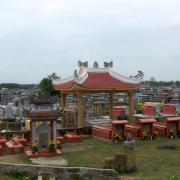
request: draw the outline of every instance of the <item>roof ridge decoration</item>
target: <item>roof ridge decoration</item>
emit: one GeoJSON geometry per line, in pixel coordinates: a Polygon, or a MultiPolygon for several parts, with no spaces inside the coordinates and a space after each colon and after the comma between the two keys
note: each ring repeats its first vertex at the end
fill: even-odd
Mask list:
{"type": "Polygon", "coordinates": [[[55,84],[62,83],[60,84],[65,83],[66,83],[70,81],[73,81],[74,80],[74,76],[71,76],[63,79],[57,80],[53,80],[52,83],[55,84]]]}
{"type": "Polygon", "coordinates": [[[76,69],[74,72],[74,82],[79,83],[77,84],[82,84],[88,77],[88,73],[86,69],[86,68],[83,67],[85,66],[81,66],[78,72],[76,69]]]}
{"type": "Polygon", "coordinates": [[[122,75],[113,71],[109,70],[108,69],[109,74],[113,77],[124,82],[126,82],[134,84],[138,84],[142,82],[140,79],[132,79],[122,75]]]}

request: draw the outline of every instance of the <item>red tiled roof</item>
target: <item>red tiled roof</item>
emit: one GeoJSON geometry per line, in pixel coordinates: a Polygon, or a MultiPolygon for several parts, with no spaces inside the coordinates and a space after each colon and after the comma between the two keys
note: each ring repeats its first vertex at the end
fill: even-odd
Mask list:
{"type": "Polygon", "coordinates": [[[71,89],[74,83],[74,81],[68,81],[68,82],[60,84],[53,84],[53,85],[56,90],[60,90],[63,89],[63,90],[67,89],[71,89]]]}
{"type": "Polygon", "coordinates": [[[54,84],[53,85],[56,90],[73,90],[73,87],[76,85],[83,89],[92,90],[102,90],[100,89],[107,90],[123,90],[134,89],[138,88],[141,83],[140,81],[134,80],[120,75],[109,70],[105,70],[107,69],[103,70],[93,70],[87,71],[79,80],[75,79],[69,78],[69,80],[63,80],[58,83],[54,84]]]}

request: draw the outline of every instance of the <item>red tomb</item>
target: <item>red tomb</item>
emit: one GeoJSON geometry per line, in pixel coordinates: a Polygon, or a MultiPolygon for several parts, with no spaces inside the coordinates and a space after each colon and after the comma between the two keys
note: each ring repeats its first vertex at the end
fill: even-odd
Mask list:
{"type": "Polygon", "coordinates": [[[81,136],[73,133],[67,133],[69,134],[65,134],[64,137],[65,141],[69,143],[76,143],[81,141],[81,136]]]}
{"type": "Polygon", "coordinates": [[[92,136],[98,138],[108,141],[112,141],[113,140],[112,135],[112,126],[108,125],[94,125],[96,126],[92,126],[92,136]]]}
{"type": "Polygon", "coordinates": [[[127,124],[125,127],[125,132],[127,136],[129,134],[130,135],[135,139],[140,139],[141,137],[141,127],[139,125],[135,124],[127,124]]]}
{"type": "Polygon", "coordinates": [[[172,104],[165,104],[163,107],[163,114],[176,115],[176,105],[172,104]]]}
{"type": "Polygon", "coordinates": [[[156,119],[152,118],[148,118],[146,119],[139,119],[137,123],[140,127],[141,129],[141,137],[143,138],[148,137],[146,136],[152,137],[153,133],[153,123],[157,122],[156,119]]]}
{"type": "Polygon", "coordinates": [[[121,117],[125,116],[125,107],[123,106],[114,106],[113,109],[113,119],[117,120],[121,117]]]}
{"type": "Polygon", "coordinates": [[[23,145],[27,145],[27,141],[28,142],[26,138],[23,137],[25,136],[18,135],[14,135],[12,139],[16,141],[17,142],[21,143],[23,145]]]}
{"type": "Polygon", "coordinates": [[[146,115],[152,116],[156,116],[156,107],[152,105],[150,106],[151,105],[148,106],[144,106],[143,109],[143,114],[146,115]]]}
{"type": "Polygon", "coordinates": [[[180,117],[173,117],[169,118],[166,118],[167,128],[167,132],[168,136],[172,136],[171,135],[176,137],[180,135],[180,117]]]}
{"type": "Polygon", "coordinates": [[[163,137],[167,136],[167,125],[160,123],[154,123],[153,126],[153,132],[157,132],[159,134],[157,135],[163,137]]]}
{"type": "Polygon", "coordinates": [[[24,146],[20,143],[13,140],[9,140],[11,141],[6,142],[6,148],[8,153],[10,154],[14,154],[23,153],[24,151],[24,146]]]}
{"type": "Polygon", "coordinates": [[[116,120],[112,121],[112,135],[113,139],[115,136],[118,136],[122,139],[120,140],[125,140],[126,139],[125,134],[125,125],[129,123],[127,120],[116,120]]]}

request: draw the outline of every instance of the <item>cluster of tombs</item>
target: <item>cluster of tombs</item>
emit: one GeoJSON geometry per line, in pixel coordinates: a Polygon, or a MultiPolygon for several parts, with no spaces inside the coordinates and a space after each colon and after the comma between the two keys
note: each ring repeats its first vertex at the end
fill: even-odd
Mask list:
{"type": "MultiPolygon", "coordinates": [[[[170,114],[162,118],[157,117],[153,116],[151,117],[152,113],[150,110],[148,114],[145,106],[145,112],[146,113],[145,118],[143,116],[137,117],[131,122],[127,120],[118,120],[125,112],[124,108],[122,107],[114,107],[114,120],[113,120],[109,123],[92,126],[92,136],[108,141],[112,141],[113,142],[117,140],[123,141],[129,139],[129,140],[136,139],[151,139],[159,137],[164,137],[175,138],[180,136],[180,116],[175,116],[174,112],[173,114],[173,118],[170,114]]],[[[165,105],[165,111],[171,111],[171,107],[171,105],[165,105]],[[166,110],[169,106],[170,110],[166,110]]]]}
{"type": "Polygon", "coordinates": [[[113,141],[117,138],[121,140],[124,140],[128,138],[135,139],[151,139],[159,137],[179,137],[180,135],[180,116],[178,116],[178,113],[176,105],[172,104],[164,104],[161,110],[157,103],[146,103],[146,104],[143,108],[143,113],[141,114],[136,114],[134,115],[134,119],[133,121],[123,120],[122,117],[125,117],[125,107],[123,106],[115,106],[113,109],[113,120],[109,123],[96,125],[92,127],[92,136],[100,138],[109,141],[113,141]]]}
{"type": "Polygon", "coordinates": [[[35,98],[33,101],[32,109],[29,115],[30,117],[30,135],[25,137],[23,133],[14,133],[12,137],[11,138],[7,138],[1,134],[0,139],[0,154],[12,154],[25,153],[28,157],[32,158],[41,157],[58,156],[62,155],[62,144],[66,142],[73,143],[82,141],[81,140],[81,136],[77,135],[73,133],[67,133],[63,136],[59,135],[57,135],[57,124],[58,112],[54,110],[53,109],[53,102],[51,98],[42,97],[40,98],[35,98]]]}
{"type": "Polygon", "coordinates": [[[109,123],[99,123],[95,125],[91,125],[89,134],[97,138],[112,142],[119,140],[136,139],[151,139],[158,136],[167,137],[178,137],[180,133],[180,118],[177,114],[177,107],[170,104],[163,105],[161,121],[158,116],[160,111],[157,105],[153,105],[149,104],[143,107],[143,114],[134,115],[134,109],[133,98],[136,91],[142,85],[140,80],[128,78],[120,75],[110,70],[109,67],[99,68],[96,63],[93,68],[86,68],[82,66],[80,67],[79,72],[75,71],[73,76],[69,78],[63,79],[59,82],[54,82],[53,85],[55,89],[61,92],[62,117],[60,133],[57,130],[57,120],[61,113],[53,109],[53,98],[44,97],[34,98],[32,102],[33,104],[29,114],[30,120],[29,128],[30,132],[30,136],[19,135],[15,134],[9,139],[7,139],[3,136],[0,137],[0,151],[2,154],[7,153],[11,154],[24,153],[29,157],[33,158],[40,157],[58,156],[62,155],[62,144],[66,142],[73,143],[80,142],[83,137],[85,137],[82,130],[88,126],[89,126],[85,120],[85,104],[83,104],[83,96],[86,94],[105,93],[109,95],[109,123]],[[129,106],[128,120],[123,118],[125,114],[125,108],[121,106],[114,106],[113,99],[113,94],[121,92],[128,94],[129,106]],[[74,107],[67,109],[66,98],[68,94],[74,94],[77,98],[77,105],[74,111],[74,107]],[[66,129],[66,133],[61,133],[66,129]]]}

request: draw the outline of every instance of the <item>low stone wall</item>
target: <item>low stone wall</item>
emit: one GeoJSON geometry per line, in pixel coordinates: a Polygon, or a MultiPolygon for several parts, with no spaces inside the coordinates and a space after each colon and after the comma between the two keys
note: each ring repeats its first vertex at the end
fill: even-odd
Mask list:
{"type": "Polygon", "coordinates": [[[17,173],[28,176],[35,176],[50,177],[48,178],[53,177],[54,179],[63,180],[117,180],[121,178],[118,178],[118,174],[115,170],[109,169],[97,169],[93,168],[69,167],[59,167],[47,166],[33,165],[17,164],[1,163],[0,166],[0,172],[4,174],[17,174],[17,173]]]}

